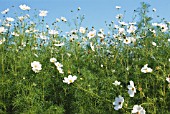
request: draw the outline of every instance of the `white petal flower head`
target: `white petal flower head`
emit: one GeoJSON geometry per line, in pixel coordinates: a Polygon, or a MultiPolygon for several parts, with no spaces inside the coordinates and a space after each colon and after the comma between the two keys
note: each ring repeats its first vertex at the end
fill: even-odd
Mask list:
{"type": "Polygon", "coordinates": [[[136,89],[134,85],[134,82],[132,81],[130,81],[130,85],[127,86],[128,90],[129,88],[128,93],[130,97],[134,97],[135,92],[136,94],[136,89]]]}
{"type": "Polygon", "coordinates": [[[9,11],[8,7],[7,9],[1,12],[1,14],[7,14],[9,11]]]}
{"type": "Polygon", "coordinates": [[[6,32],[6,31],[4,27],[0,27],[0,33],[6,32]]]}
{"type": "Polygon", "coordinates": [[[54,35],[59,34],[59,32],[55,30],[49,30],[49,34],[54,35]]]}
{"type": "Polygon", "coordinates": [[[116,86],[118,86],[122,83],[116,80],[113,84],[116,86]]]}
{"type": "Polygon", "coordinates": [[[41,66],[40,62],[36,61],[33,61],[31,64],[32,70],[36,73],[38,73],[42,68],[42,64],[41,66]]]}
{"type": "Polygon", "coordinates": [[[154,46],[156,46],[158,45],[154,42],[152,42],[153,47],[154,46]]]}
{"type": "Polygon", "coordinates": [[[170,77],[166,77],[166,80],[169,84],[170,82],[170,77]]]}
{"type": "Polygon", "coordinates": [[[93,52],[94,50],[95,52],[95,50],[94,46],[92,42],[90,42],[90,46],[93,52]]]}
{"type": "Polygon", "coordinates": [[[96,30],[92,30],[94,31],[90,31],[87,35],[88,38],[90,39],[95,37],[96,35],[96,30]]]}
{"type": "Polygon", "coordinates": [[[114,103],[113,101],[113,105],[115,105],[114,109],[117,110],[121,109],[123,105],[124,101],[124,98],[123,97],[119,95],[120,96],[116,97],[114,103]]]}
{"type": "Polygon", "coordinates": [[[56,44],[53,45],[59,47],[66,45],[65,44],[63,41],[62,43],[56,44]]]}
{"type": "Polygon", "coordinates": [[[121,6],[117,6],[114,8],[119,9],[121,8],[121,6]]]}
{"type": "Polygon", "coordinates": [[[9,22],[13,22],[14,20],[14,18],[8,17],[5,19],[9,22]]]}
{"type": "Polygon", "coordinates": [[[127,39],[126,37],[123,41],[124,44],[130,44],[131,42],[131,38],[129,36],[127,39]]]}
{"type": "Polygon", "coordinates": [[[51,57],[50,62],[54,63],[58,60],[56,58],[52,58],[51,57]]]}
{"type": "Polygon", "coordinates": [[[60,22],[60,19],[58,18],[56,18],[56,22],[60,22]]]}
{"type": "Polygon", "coordinates": [[[64,66],[60,63],[58,62],[57,62],[54,63],[57,68],[60,68],[64,66]]]}
{"type": "Polygon", "coordinates": [[[61,19],[63,22],[67,22],[67,19],[65,17],[61,17],[61,19]]]}
{"type": "Polygon", "coordinates": [[[84,27],[80,27],[79,32],[83,34],[87,31],[86,30],[84,27]]]}
{"type": "Polygon", "coordinates": [[[133,25],[130,25],[130,26],[127,31],[129,33],[134,33],[137,29],[137,27],[133,25]]]}
{"type": "Polygon", "coordinates": [[[73,83],[76,79],[77,81],[77,76],[75,76],[69,75],[68,77],[64,77],[64,78],[63,82],[69,84],[73,83]]]}
{"type": "Polygon", "coordinates": [[[153,71],[152,69],[148,67],[148,64],[145,64],[143,68],[142,66],[141,72],[145,73],[149,73],[153,71]]]}
{"type": "Polygon", "coordinates": [[[24,10],[28,10],[32,9],[28,6],[24,4],[19,6],[20,8],[20,9],[24,10]]]}
{"type": "Polygon", "coordinates": [[[139,105],[134,105],[133,110],[132,109],[131,113],[141,114],[145,114],[147,112],[143,109],[144,108],[139,105]]]}
{"type": "Polygon", "coordinates": [[[39,16],[43,17],[46,16],[47,16],[48,11],[44,10],[40,10],[39,13],[40,11],[39,16]]]}

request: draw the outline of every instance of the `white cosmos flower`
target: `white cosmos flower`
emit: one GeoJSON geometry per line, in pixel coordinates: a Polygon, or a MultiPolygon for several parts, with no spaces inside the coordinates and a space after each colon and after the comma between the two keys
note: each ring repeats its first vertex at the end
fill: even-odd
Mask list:
{"type": "Polygon", "coordinates": [[[137,29],[137,27],[133,25],[130,25],[130,26],[127,31],[129,33],[134,33],[137,29]]]}
{"type": "Polygon", "coordinates": [[[92,30],[94,31],[90,31],[87,35],[88,38],[90,39],[95,37],[96,35],[96,30],[92,30]]]}
{"type": "Polygon", "coordinates": [[[128,44],[132,43],[131,42],[131,38],[129,37],[125,38],[123,41],[123,43],[128,44]]]}
{"type": "Polygon", "coordinates": [[[14,20],[14,18],[8,17],[5,19],[9,22],[13,22],[14,20]]]}
{"type": "Polygon", "coordinates": [[[148,73],[154,71],[152,69],[148,67],[148,64],[146,64],[141,68],[141,72],[146,73],[148,73]]]}
{"type": "Polygon", "coordinates": [[[36,61],[33,61],[31,64],[32,70],[36,73],[38,73],[42,68],[42,64],[41,66],[40,62],[36,61]]]}
{"type": "Polygon", "coordinates": [[[130,81],[130,85],[127,86],[128,90],[129,88],[128,93],[130,97],[134,97],[135,92],[136,94],[136,89],[134,85],[134,82],[132,81],[130,81]]]}
{"type": "Polygon", "coordinates": [[[165,24],[161,24],[163,23],[159,24],[160,27],[162,32],[166,32],[168,29],[167,25],[165,24]]]}
{"type": "Polygon", "coordinates": [[[116,80],[113,84],[116,86],[120,85],[122,83],[116,80]]]}
{"type": "Polygon", "coordinates": [[[6,29],[4,27],[0,27],[0,33],[6,32],[6,29]]]}
{"type": "Polygon", "coordinates": [[[47,16],[48,11],[44,10],[39,10],[40,14],[39,12],[39,16],[44,16],[42,17],[47,16]]]}
{"type": "Polygon", "coordinates": [[[124,34],[125,33],[125,29],[123,28],[118,28],[119,35],[120,34],[124,34]]]}
{"type": "Polygon", "coordinates": [[[7,8],[7,9],[1,12],[1,14],[7,14],[9,12],[9,8],[7,8]]]}
{"type": "Polygon", "coordinates": [[[50,62],[54,63],[58,60],[56,58],[50,58],[50,62]]]}
{"type": "Polygon", "coordinates": [[[114,103],[113,101],[113,105],[115,105],[114,109],[117,110],[121,109],[123,105],[124,101],[124,98],[123,97],[119,95],[120,96],[116,97],[114,103]]]}
{"type": "Polygon", "coordinates": [[[60,72],[58,73],[64,74],[63,69],[61,67],[57,67],[57,70],[60,72]]]}
{"type": "Polygon", "coordinates": [[[5,42],[5,38],[1,39],[0,40],[0,45],[4,43],[5,42]]]}
{"type": "Polygon", "coordinates": [[[156,46],[158,45],[154,42],[152,42],[153,47],[154,46],[156,46]]]}
{"type": "Polygon", "coordinates": [[[80,27],[79,32],[84,34],[86,31],[87,30],[83,27],[80,27]]]}
{"type": "Polygon", "coordinates": [[[60,19],[58,18],[56,18],[56,22],[60,22],[60,19]]]}
{"type": "Polygon", "coordinates": [[[63,82],[69,84],[73,83],[76,79],[77,81],[77,76],[75,76],[69,75],[68,77],[64,77],[64,78],[63,82]]]}
{"type": "Polygon", "coordinates": [[[57,62],[54,63],[57,68],[60,68],[64,66],[60,63],[58,62],[57,62]]]}
{"type": "Polygon", "coordinates": [[[49,30],[49,34],[54,35],[59,34],[59,32],[55,30],[49,30]]]}
{"type": "Polygon", "coordinates": [[[169,84],[170,82],[170,77],[166,77],[166,80],[169,84]]]}
{"type": "Polygon", "coordinates": [[[116,17],[118,19],[120,19],[124,16],[122,14],[118,14],[116,17]]]}
{"type": "Polygon", "coordinates": [[[143,109],[144,108],[139,105],[134,105],[133,110],[132,109],[131,113],[141,114],[145,114],[147,112],[143,109]]]}
{"type": "Polygon", "coordinates": [[[155,12],[156,12],[156,8],[153,8],[152,11],[155,12]]]}
{"type": "Polygon", "coordinates": [[[95,52],[94,46],[92,42],[90,42],[90,46],[93,52],[94,50],[95,52]]]}
{"type": "Polygon", "coordinates": [[[67,22],[67,19],[65,17],[61,17],[61,19],[63,22],[67,22]]]}
{"type": "Polygon", "coordinates": [[[114,8],[119,9],[121,8],[121,6],[117,6],[114,8]]]}
{"type": "Polygon", "coordinates": [[[19,36],[19,34],[15,32],[11,32],[11,35],[15,36],[19,36]]]}
{"type": "Polygon", "coordinates": [[[19,6],[20,8],[20,9],[24,10],[28,10],[32,9],[28,6],[24,4],[19,6]]]}
{"type": "Polygon", "coordinates": [[[54,46],[60,47],[65,45],[65,43],[63,42],[59,44],[54,44],[54,46]]]}

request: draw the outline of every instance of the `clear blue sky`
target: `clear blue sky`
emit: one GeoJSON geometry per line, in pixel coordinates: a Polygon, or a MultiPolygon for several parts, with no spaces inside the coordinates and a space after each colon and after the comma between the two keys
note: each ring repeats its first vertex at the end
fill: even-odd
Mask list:
{"type": "Polygon", "coordinates": [[[109,22],[113,20],[116,20],[115,17],[117,14],[121,13],[125,10],[126,10],[125,21],[127,21],[127,22],[132,20],[132,11],[140,6],[140,2],[145,2],[150,4],[151,5],[150,10],[152,10],[152,8],[156,8],[157,10],[155,14],[154,15],[158,15],[161,17],[165,17],[168,21],[170,18],[170,12],[169,14],[170,9],[169,4],[170,6],[170,0],[0,0],[0,11],[2,11],[7,8],[11,8],[12,5],[16,6],[14,11],[9,10],[11,11],[9,12],[19,12],[21,11],[18,6],[22,4],[25,4],[31,7],[31,10],[35,9],[40,10],[46,10],[49,12],[45,20],[49,22],[49,23],[54,22],[56,18],[60,18],[62,16],[66,17],[69,21],[76,16],[76,13],[72,13],[69,11],[73,10],[76,11],[77,7],[81,7],[81,14],[85,14],[85,20],[83,24],[84,27],[88,27],[95,26],[96,29],[103,28],[105,28],[105,21],[109,22]],[[115,8],[115,6],[119,6],[123,7],[119,10],[119,13],[115,8]]]}

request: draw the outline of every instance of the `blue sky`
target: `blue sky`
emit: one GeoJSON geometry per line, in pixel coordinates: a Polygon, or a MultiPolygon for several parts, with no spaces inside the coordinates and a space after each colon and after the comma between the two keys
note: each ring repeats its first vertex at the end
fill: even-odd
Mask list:
{"type": "MultiPolygon", "coordinates": [[[[81,7],[81,9],[80,14],[85,15],[85,19],[82,26],[86,27],[90,27],[94,26],[97,29],[101,28],[105,28],[105,21],[110,22],[113,20],[116,21],[115,16],[120,13],[123,13],[125,9],[126,10],[125,19],[125,21],[129,22],[132,20],[133,10],[137,9],[140,5],[140,2],[145,2],[150,4],[151,5],[150,10],[152,10],[152,8],[156,8],[157,10],[155,14],[151,13],[149,15],[154,16],[158,15],[161,17],[165,17],[167,21],[168,20],[170,19],[170,12],[169,14],[170,9],[169,4],[170,6],[170,0],[0,0],[0,6],[1,4],[0,11],[6,10],[4,9],[8,8],[12,9],[11,8],[12,5],[16,7],[10,11],[11,13],[16,12],[21,12],[21,11],[18,6],[21,4],[25,4],[31,7],[32,12],[34,12],[33,9],[42,10],[46,10],[49,12],[45,20],[50,23],[55,21],[56,18],[60,18],[62,16],[66,17],[68,21],[70,21],[78,15],[76,11],[77,7],[81,7]],[[120,6],[122,7],[118,12],[115,8],[115,6],[120,6]],[[73,10],[74,12],[72,13],[69,11],[73,10]]],[[[156,19],[154,20],[158,20],[160,19],[156,19]]],[[[9,15],[7,16],[10,16],[10,12],[9,15]]]]}

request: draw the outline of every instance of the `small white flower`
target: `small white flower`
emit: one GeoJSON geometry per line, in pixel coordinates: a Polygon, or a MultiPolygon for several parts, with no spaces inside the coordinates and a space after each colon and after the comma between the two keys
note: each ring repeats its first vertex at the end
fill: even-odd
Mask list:
{"type": "Polygon", "coordinates": [[[152,11],[155,12],[156,12],[156,8],[153,8],[152,11]]]}
{"type": "Polygon", "coordinates": [[[60,19],[58,18],[56,18],[56,22],[60,22],[60,19]]]}
{"type": "Polygon", "coordinates": [[[95,37],[96,35],[96,30],[92,30],[94,31],[90,31],[87,35],[88,38],[90,39],[95,37]]]}
{"type": "Polygon", "coordinates": [[[94,46],[92,42],[90,42],[90,46],[93,52],[94,50],[95,52],[94,46]]]}
{"type": "Polygon", "coordinates": [[[169,84],[170,82],[170,77],[166,77],[166,80],[169,84]]]}
{"type": "Polygon", "coordinates": [[[123,105],[124,101],[124,98],[123,97],[119,95],[120,96],[116,97],[114,103],[113,101],[113,105],[115,105],[114,109],[117,110],[121,109],[123,105]]]}
{"type": "Polygon", "coordinates": [[[168,29],[167,25],[162,23],[158,24],[158,26],[160,26],[162,32],[166,32],[168,29]]]}
{"type": "Polygon", "coordinates": [[[81,7],[78,7],[77,10],[81,10],[81,7]]]}
{"type": "Polygon", "coordinates": [[[49,30],[49,34],[54,35],[59,34],[59,32],[55,30],[49,30]]]}
{"type": "Polygon", "coordinates": [[[77,76],[75,76],[69,75],[68,77],[64,77],[64,78],[63,82],[69,84],[73,83],[76,79],[77,81],[77,76]]]}
{"type": "Polygon", "coordinates": [[[59,44],[54,44],[54,46],[60,47],[65,45],[65,43],[63,42],[59,44]]]}
{"type": "Polygon", "coordinates": [[[0,40],[0,45],[4,43],[5,42],[5,38],[1,39],[0,40]]]}
{"type": "Polygon", "coordinates": [[[170,42],[170,39],[168,39],[168,42],[170,42]]]}
{"type": "Polygon", "coordinates": [[[118,28],[119,35],[120,34],[124,34],[125,33],[125,29],[123,28],[118,28]]]}
{"type": "Polygon", "coordinates": [[[134,97],[135,92],[136,94],[136,89],[134,85],[134,82],[132,81],[130,81],[130,85],[127,86],[128,90],[129,88],[128,93],[130,97],[134,97]]]}
{"type": "Polygon", "coordinates": [[[137,27],[133,25],[130,25],[130,26],[127,31],[129,33],[134,33],[137,29],[137,27]]]}
{"type": "Polygon", "coordinates": [[[153,47],[154,46],[156,46],[158,45],[154,42],[152,42],[153,47]]]}
{"type": "Polygon", "coordinates": [[[141,72],[146,73],[152,72],[153,70],[147,66],[149,65],[147,64],[145,64],[143,68],[142,66],[141,72]]]}
{"type": "Polygon", "coordinates": [[[119,9],[121,8],[121,6],[117,6],[114,8],[119,9]]]}
{"type": "Polygon", "coordinates": [[[39,10],[40,14],[39,12],[39,16],[44,16],[42,17],[47,16],[48,11],[44,10],[39,10]]]}
{"type": "Polygon", "coordinates": [[[54,63],[57,68],[60,68],[64,66],[60,63],[58,62],[57,62],[54,63]]]}
{"type": "Polygon", "coordinates": [[[118,14],[116,17],[118,19],[120,19],[124,16],[122,14],[118,14]]]}
{"type": "Polygon", "coordinates": [[[0,27],[0,33],[6,32],[6,31],[4,27],[0,27]]]}
{"type": "Polygon", "coordinates": [[[128,44],[132,43],[131,42],[131,38],[129,36],[127,39],[126,37],[123,41],[123,43],[128,44]]]}
{"type": "Polygon", "coordinates": [[[54,63],[58,60],[56,58],[50,58],[50,62],[54,63]]]}
{"type": "Polygon", "coordinates": [[[20,9],[24,10],[28,10],[32,9],[28,6],[24,4],[19,6],[20,8],[20,9]]]}
{"type": "Polygon", "coordinates": [[[83,34],[87,31],[86,30],[84,27],[80,27],[79,32],[83,34]]]}
{"type": "Polygon", "coordinates": [[[9,11],[8,7],[7,9],[1,12],[1,14],[7,14],[9,11]]]}
{"type": "Polygon", "coordinates": [[[61,19],[63,22],[67,22],[67,19],[65,17],[61,17],[61,19]]]}
{"type": "Polygon", "coordinates": [[[63,69],[61,67],[57,67],[57,70],[60,72],[58,73],[64,74],[63,69]]]}
{"type": "Polygon", "coordinates": [[[15,36],[19,36],[19,34],[15,32],[11,32],[11,35],[15,36]]]}
{"type": "Polygon", "coordinates": [[[36,73],[38,73],[42,68],[42,64],[41,66],[40,62],[36,61],[33,61],[31,64],[32,70],[36,73]]]}
{"type": "Polygon", "coordinates": [[[145,114],[147,112],[143,109],[144,108],[139,105],[134,105],[133,110],[132,109],[131,113],[141,114],[145,114]]]}
{"type": "Polygon", "coordinates": [[[9,22],[13,22],[15,20],[13,19],[14,18],[8,17],[5,19],[9,22]]]}
{"type": "Polygon", "coordinates": [[[113,84],[116,86],[118,86],[122,83],[116,80],[113,84]]]}

